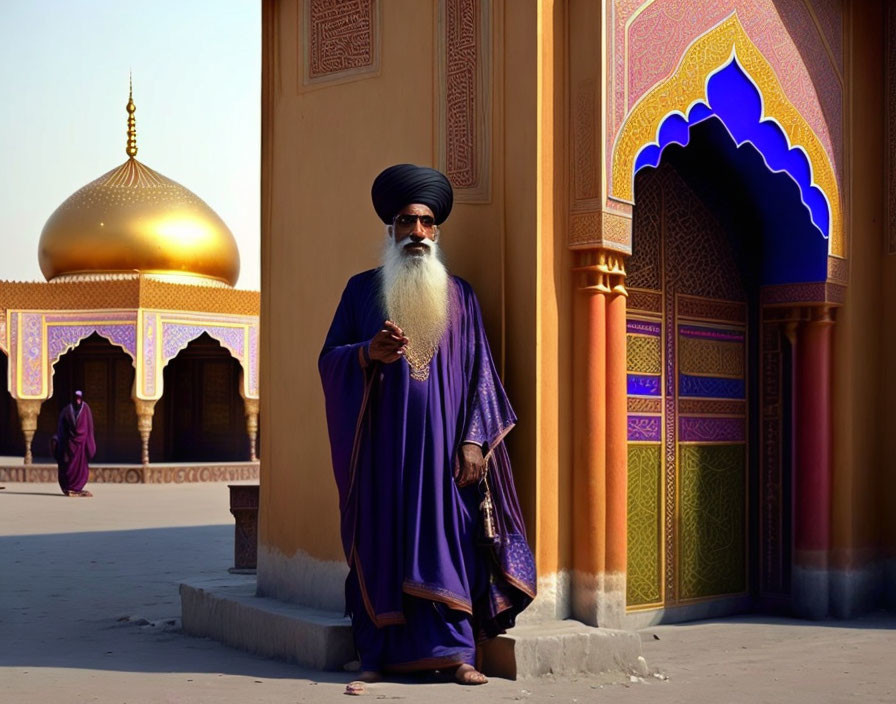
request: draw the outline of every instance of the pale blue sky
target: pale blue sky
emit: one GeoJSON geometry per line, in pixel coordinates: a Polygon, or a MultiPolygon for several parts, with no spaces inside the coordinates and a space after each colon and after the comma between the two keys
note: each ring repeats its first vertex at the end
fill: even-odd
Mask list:
{"type": "Polygon", "coordinates": [[[43,280],[37,261],[37,246],[42,227],[55,208],[75,190],[125,161],[128,71],[133,72],[140,161],[194,191],[221,216],[236,236],[242,260],[238,288],[259,288],[260,0],[0,0],[0,280],[43,280]]]}

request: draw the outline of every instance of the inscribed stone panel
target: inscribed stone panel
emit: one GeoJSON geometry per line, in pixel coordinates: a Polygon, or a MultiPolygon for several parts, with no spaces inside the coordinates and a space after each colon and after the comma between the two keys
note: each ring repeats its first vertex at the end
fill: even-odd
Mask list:
{"type": "Polygon", "coordinates": [[[491,0],[439,0],[438,62],[439,70],[438,104],[439,164],[454,186],[456,202],[488,202],[490,198],[491,137],[490,133],[491,119],[491,0]]]}
{"type": "Polygon", "coordinates": [[[379,66],[379,23],[378,0],[305,0],[304,32],[305,60],[304,72],[305,84],[340,81],[377,73],[379,66]]]}

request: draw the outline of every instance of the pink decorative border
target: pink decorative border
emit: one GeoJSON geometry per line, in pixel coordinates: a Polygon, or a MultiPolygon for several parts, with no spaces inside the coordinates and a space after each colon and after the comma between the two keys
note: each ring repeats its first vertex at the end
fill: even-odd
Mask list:
{"type": "Polygon", "coordinates": [[[814,131],[835,167],[837,179],[841,182],[843,97],[842,74],[842,18],[835,0],[814,0],[812,9],[799,1],[787,5],[769,0],[657,0],[649,4],[639,0],[613,0],[608,24],[611,59],[607,139],[605,154],[607,178],[612,179],[611,166],[613,147],[624,120],[638,99],[658,83],[672,75],[688,45],[735,12],[748,35],[772,66],[785,94],[814,131]]]}
{"type": "MultiPolygon", "coordinates": [[[[240,364],[244,373],[244,395],[248,398],[258,398],[259,392],[259,326],[257,318],[248,318],[243,316],[174,314],[159,313],[156,323],[155,345],[161,345],[161,356],[153,354],[153,361],[160,359],[162,368],[193,340],[206,333],[222,345],[240,364]]],[[[153,370],[152,393],[156,396],[163,392],[159,389],[158,382],[161,369],[153,370]]],[[[150,387],[148,383],[144,388],[150,394],[150,387]]],[[[148,379],[148,370],[144,377],[148,379]]]]}
{"type": "Polygon", "coordinates": [[[53,391],[53,367],[64,354],[95,332],[123,350],[134,360],[136,356],[136,313],[125,311],[79,311],[68,313],[17,311],[11,315],[9,369],[10,392],[16,397],[37,398],[49,397],[53,391]],[[21,350],[18,344],[21,336],[21,350]]]}
{"type": "Polygon", "coordinates": [[[161,394],[160,369],[191,341],[205,332],[222,344],[237,359],[244,371],[244,395],[248,398],[258,398],[259,384],[259,326],[258,317],[143,311],[142,332],[142,347],[138,347],[137,311],[78,311],[67,313],[32,311],[11,311],[9,330],[3,330],[4,345],[7,331],[10,345],[8,373],[9,389],[14,397],[47,398],[53,393],[53,366],[68,351],[76,347],[84,338],[96,333],[120,347],[130,356],[142,377],[138,390],[138,397],[149,399],[158,398],[161,394]]]}

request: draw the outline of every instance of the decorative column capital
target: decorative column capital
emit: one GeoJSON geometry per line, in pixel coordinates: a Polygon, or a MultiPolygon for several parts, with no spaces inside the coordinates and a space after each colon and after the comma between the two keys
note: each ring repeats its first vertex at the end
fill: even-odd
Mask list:
{"type": "Polygon", "coordinates": [[[601,248],[575,250],[572,271],[576,275],[576,287],[579,292],[592,294],[597,293],[627,295],[625,287],[625,255],[617,251],[601,248]]]}
{"type": "Polygon", "coordinates": [[[17,407],[21,426],[25,441],[25,450],[24,464],[28,465],[32,464],[33,459],[32,452],[32,441],[37,428],[37,424],[40,411],[42,404],[45,399],[31,400],[16,399],[17,407]]]}
{"type": "Polygon", "coordinates": [[[257,416],[259,412],[259,404],[260,400],[257,398],[244,398],[245,409],[245,413],[247,416],[251,414],[257,416]]]}
{"type": "Polygon", "coordinates": [[[144,466],[149,465],[149,454],[148,445],[150,436],[152,429],[152,421],[154,413],[154,406],[158,400],[147,400],[134,397],[133,399],[135,406],[137,418],[137,425],[141,440],[141,461],[144,466]]]}
{"type": "Polygon", "coordinates": [[[779,306],[766,308],[763,313],[763,319],[767,322],[778,322],[787,338],[793,343],[796,339],[798,330],[803,329],[808,325],[817,326],[832,326],[835,322],[835,312],[838,306],[831,303],[819,303],[811,305],[779,306]]]}
{"type": "Polygon", "coordinates": [[[582,211],[576,210],[574,205],[574,211],[570,214],[568,240],[570,248],[577,249],[604,248],[627,254],[631,254],[632,238],[632,221],[631,206],[625,206],[629,211],[624,213],[604,210],[594,211],[582,211]]]}
{"type": "Polygon", "coordinates": [[[250,461],[257,461],[257,442],[258,430],[259,402],[259,398],[244,398],[247,433],[250,441],[250,461]]]}
{"type": "Polygon", "coordinates": [[[830,326],[834,325],[834,311],[835,307],[829,304],[825,303],[810,308],[808,318],[808,322],[813,325],[830,326]]]}

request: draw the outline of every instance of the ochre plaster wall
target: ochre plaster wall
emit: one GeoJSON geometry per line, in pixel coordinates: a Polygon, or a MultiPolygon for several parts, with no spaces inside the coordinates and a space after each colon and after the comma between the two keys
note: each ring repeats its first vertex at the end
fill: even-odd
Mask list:
{"type": "MultiPolygon", "coordinates": [[[[370,205],[370,182],[383,167],[403,161],[436,166],[438,152],[436,36],[438,3],[409,0],[382,1],[380,74],[332,85],[302,86],[301,2],[284,0],[264,4],[262,304],[262,412],[263,418],[259,579],[285,580],[265,564],[265,555],[278,554],[288,560],[299,553],[334,564],[343,559],[338,530],[338,503],[333,477],[316,360],[346,280],[353,274],[377,265],[385,230],[370,205]]],[[[493,3],[491,147],[491,197],[487,203],[458,203],[442,229],[442,244],[450,270],[472,282],[482,306],[493,353],[521,422],[508,438],[520,497],[535,544],[536,467],[539,458],[538,355],[554,355],[549,365],[557,375],[555,330],[558,302],[552,272],[545,284],[539,274],[539,243],[537,239],[536,0],[515,0],[512,9],[499,0],[493,3]],[[547,351],[538,351],[539,299],[548,301],[547,351]]],[[[556,378],[540,392],[556,407],[556,378]]]]}
{"type": "MultiPolygon", "coordinates": [[[[384,229],[371,207],[369,191],[373,177],[387,164],[403,161],[433,163],[433,53],[434,15],[430,4],[401,0],[383,4],[381,75],[336,85],[302,86],[301,3],[295,0],[269,4],[264,31],[273,31],[272,44],[264,69],[274,86],[265,108],[271,113],[263,125],[270,162],[262,187],[271,212],[263,230],[263,314],[264,322],[262,414],[271,424],[263,438],[260,542],[290,556],[300,548],[316,559],[337,560],[343,556],[338,534],[338,504],[332,476],[317,358],[342,290],[349,276],[376,265],[384,229]]],[[[452,224],[444,234],[450,240],[452,224]]]]}
{"type": "Polygon", "coordinates": [[[837,311],[834,332],[834,404],[832,542],[831,569],[847,571],[866,569],[878,558],[881,535],[880,493],[885,457],[893,455],[892,421],[894,413],[885,393],[881,393],[882,380],[892,388],[892,372],[886,373],[894,346],[893,333],[888,331],[881,312],[891,321],[893,316],[894,288],[891,280],[882,291],[882,269],[894,272],[892,260],[884,260],[882,160],[883,149],[882,56],[883,39],[880,7],[878,3],[852,3],[847,44],[847,119],[846,138],[849,178],[847,217],[848,229],[849,283],[845,305],[837,311]],[[882,293],[887,307],[881,310],[882,293]]]}

